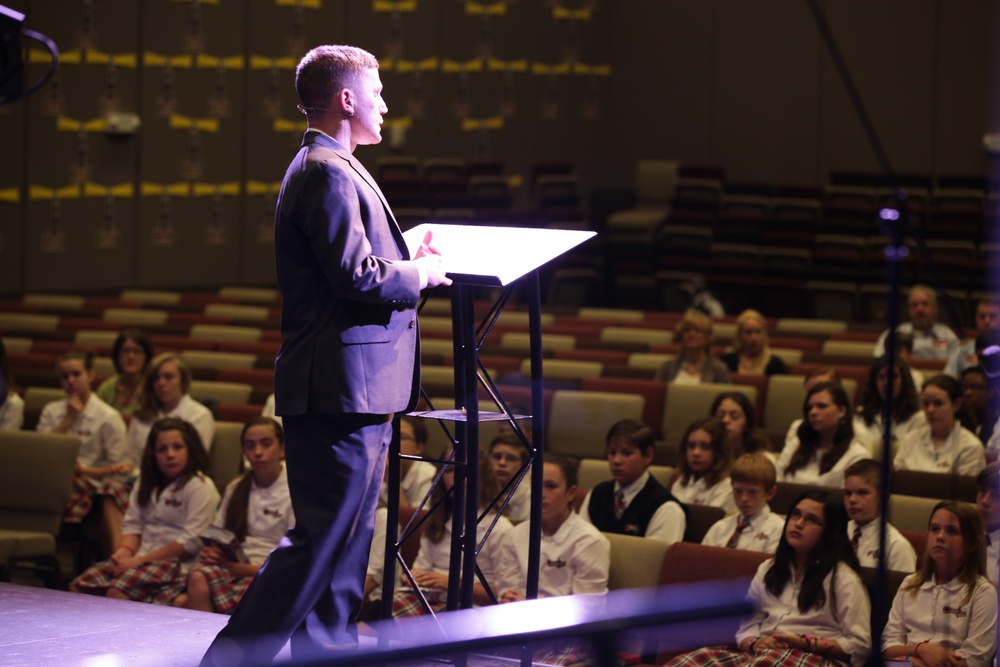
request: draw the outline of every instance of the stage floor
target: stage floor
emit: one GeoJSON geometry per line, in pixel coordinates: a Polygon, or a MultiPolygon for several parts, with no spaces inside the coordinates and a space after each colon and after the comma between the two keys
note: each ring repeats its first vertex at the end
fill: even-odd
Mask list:
{"type": "Polygon", "coordinates": [[[186,667],[197,665],[214,636],[226,623],[228,616],[133,602],[121,601],[30,586],[0,583],[0,663],[6,667],[76,666],[87,667],[186,667]]]}

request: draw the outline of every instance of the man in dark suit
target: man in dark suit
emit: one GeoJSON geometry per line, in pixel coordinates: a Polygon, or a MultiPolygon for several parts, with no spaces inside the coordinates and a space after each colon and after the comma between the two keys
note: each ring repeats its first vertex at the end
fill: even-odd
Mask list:
{"type": "Polygon", "coordinates": [[[412,261],[387,202],[367,170],[352,156],[355,146],[380,143],[382,117],[386,112],[376,58],[363,50],[345,46],[321,46],[305,55],[296,70],[296,88],[309,125],[300,150],[286,171],[276,210],[275,246],[278,281],[283,297],[281,324],[283,342],[276,361],[275,380],[276,412],[284,418],[288,482],[297,523],[274,551],[207,652],[202,664],[221,665],[270,661],[290,637],[293,658],[303,657],[357,642],[353,621],[360,605],[373,526],[394,413],[412,409],[417,398],[419,345],[415,308],[421,289],[450,283],[428,236],[412,261]]]}

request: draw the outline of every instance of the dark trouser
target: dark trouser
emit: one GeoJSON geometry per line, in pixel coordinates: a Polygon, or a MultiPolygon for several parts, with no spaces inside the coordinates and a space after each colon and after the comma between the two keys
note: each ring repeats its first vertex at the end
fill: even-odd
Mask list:
{"type": "Polygon", "coordinates": [[[375,516],[392,427],[388,415],[340,415],[290,415],[284,417],[287,474],[296,526],[286,534],[243,596],[226,627],[219,633],[203,659],[202,665],[227,665],[270,662],[290,637],[293,658],[304,658],[323,648],[358,642],[353,622],[360,607],[375,516]]]}

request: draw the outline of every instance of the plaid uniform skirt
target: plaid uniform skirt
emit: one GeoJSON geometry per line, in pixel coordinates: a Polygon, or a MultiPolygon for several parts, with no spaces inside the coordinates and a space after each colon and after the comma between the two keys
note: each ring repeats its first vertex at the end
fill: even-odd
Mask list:
{"type": "Polygon", "coordinates": [[[63,520],[68,523],[81,523],[93,508],[94,498],[101,495],[110,497],[124,514],[128,506],[128,501],[135,478],[130,475],[112,475],[99,479],[90,478],[76,473],[72,480],[71,494],[66,506],[63,520]]]}
{"type": "Polygon", "coordinates": [[[186,584],[186,576],[179,560],[162,560],[147,562],[127,569],[116,577],[113,571],[114,564],[108,560],[96,564],[85,571],[71,583],[82,592],[99,595],[106,593],[110,589],[115,589],[132,600],[169,606],[184,591],[186,584]]]}
{"type": "Polygon", "coordinates": [[[798,649],[764,649],[753,654],[724,647],[708,647],[673,658],[663,667],[831,667],[843,667],[844,663],[826,658],[821,655],[798,649]]]}
{"type": "Polygon", "coordinates": [[[198,572],[205,577],[209,590],[211,602],[216,612],[230,614],[245,592],[252,580],[252,576],[237,575],[220,566],[199,564],[192,568],[191,573],[198,572]]]}
{"type": "MultiPolygon", "coordinates": [[[[416,592],[407,587],[395,593],[393,600],[393,607],[392,614],[393,618],[402,618],[423,615],[427,612],[416,592]]],[[[434,614],[445,612],[447,600],[447,591],[443,589],[421,589],[434,614]]]]}

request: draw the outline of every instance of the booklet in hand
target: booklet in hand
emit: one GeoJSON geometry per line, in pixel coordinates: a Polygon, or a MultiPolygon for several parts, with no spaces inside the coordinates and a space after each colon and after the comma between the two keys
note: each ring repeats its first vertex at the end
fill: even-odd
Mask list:
{"type": "Polygon", "coordinates": [[[249,560],[243,551],[234,533],[224,528],[218,526],[210,525],[202,531],[199,537],[205,545],[214,545],[218,546],[229,560],[241,563],[248,563],[249,560]]]}

